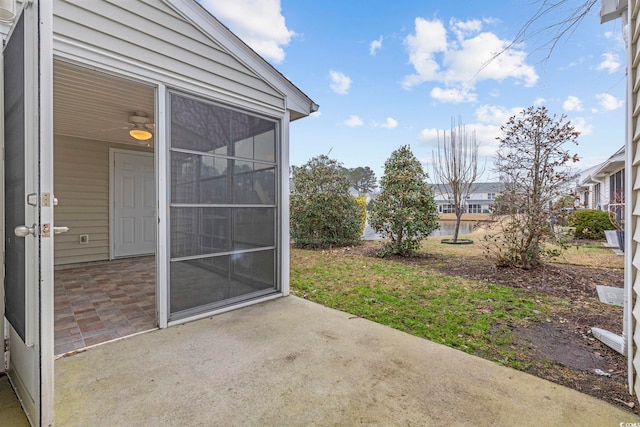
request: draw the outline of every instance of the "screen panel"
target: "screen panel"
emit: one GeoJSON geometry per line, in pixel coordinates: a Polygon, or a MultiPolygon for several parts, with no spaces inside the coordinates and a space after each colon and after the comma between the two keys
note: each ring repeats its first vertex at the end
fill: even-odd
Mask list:
{"type": "Polygon", "coordinates": [[[5,146],[5,264],[5,316],[22,339],[26,340],[26,319],[25,254],[25,237],[16,237],[13,230],[17,225],[24,225],[25,219],[25,98],[24,21],[24,14],[22,14],[4,50],[4,100],[5,110],[4,114],[5,126],[4,130],[5,146]]]}
{"type": "Polygon", "coordinates": [[[171,92],[169,98],[170,122],[170,152],[171,176],[169,236],[170,270],[169,302],[170,320],[175,320],[247,300],[277,291],[277,220],[278,216],[277,195],[278,191],[277,170],[277,121],[272,120],[217,104],[184,96],[171,92]]]}

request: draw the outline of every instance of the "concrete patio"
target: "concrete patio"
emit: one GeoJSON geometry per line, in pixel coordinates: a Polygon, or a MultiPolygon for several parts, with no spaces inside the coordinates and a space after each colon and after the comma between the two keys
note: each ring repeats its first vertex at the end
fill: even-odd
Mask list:
{"type": "Polygon", "coordinates": [[[56,424],[63,426],[97,426],[326,425],[439,425],[554,426],[565,425],[616,426],[623,422],[640,422],[635,415],[594,398],[524,373],[337,311],[294,297],[287,297],[172,328],[150,332],[97,347],[55,362],[56,377],[55,396],[56,424]]]}

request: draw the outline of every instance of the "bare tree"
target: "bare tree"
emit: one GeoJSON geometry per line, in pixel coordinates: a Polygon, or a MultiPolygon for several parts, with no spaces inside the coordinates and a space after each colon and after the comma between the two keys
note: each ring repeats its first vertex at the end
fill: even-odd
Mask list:
{"type": "Polygon", "coordinates": [[[503,203],[506,217],[497,223],[502,226],[502,235],[500,239],[500,250],[496,260],[499,265],[514,266],[526,269],[537,267],[541,261],[541,256],[545,250],[543,242],[557,238],[551,227],[552,219],[562,215],[560,204],[554,206],[553,202],[567,193],[567,186],[574,181],[576,174],[570,169],[569,165],[579,160],[577,154],[572,154],[563,146],[568,143],[577,145],[578,133],[565,116],[549,115],[545,107],[531,107],[512,117],[501,129],[504,136],[499,138],[500,147],[497,153],[495,168],[505,186],[503,203]]]}
{"type": "Polygon", "coordinates": [[[474,184],[484,171],[484,167],[478,168],[478,146],[476,139],[475,130],[469,135],[459,117],[457,124],[452,117],[450,134],[443,132],[442,145],[440,139],[440,133],[438,133],[438,143],[437,154],[432,151],[434,178],[439,192],[449,198],[450,203],[453,207],[456,219],[453,241],[457,243],[461,218],[465,210],[466,202],[473,189],[474,184]]]}
{"type": "Polygon", "coordinates": [[[484,63],[476,73],[477,75],[493,61],[502,54],[515,46],[538,37],[542,41],[535,50],[546,51],[545,60],[549,59],[558,44],[564,39],[571,36],[580,24],[590,13],[595,6],[603,0],[585,0],[577,2],[573,0],[535,0],[531,3],[538,6],[535,13],[523,24],[512,41],[501,50],[495,53],[489,60],[484,63]],[[544,23],[544,19],[550,16],[555,18],[549,23],[544,23]]]}
{"type": "Polygon", "coordinates": [[[533,3],[539,6],[533,16],[526,21],[517,34],[510,46],[524,41],[533,37],[540,36],[545,40],[538,49],[547,50],[547,54],[546,58],[548,59],[559,42],[566,37],[570,37],[582,21],[601,0],[585,0],[581,2],[576,2],[573,0],[537,0],[533,3]],[[542,19],[551,15],[555,16],[554,21],[547,25],[536,26],[542,19]]]}

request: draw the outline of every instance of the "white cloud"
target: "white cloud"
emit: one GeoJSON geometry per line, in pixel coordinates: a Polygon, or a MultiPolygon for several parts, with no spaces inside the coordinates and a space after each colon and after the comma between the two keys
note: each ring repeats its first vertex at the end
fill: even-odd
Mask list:
{"type": "MultiPolygon", "coordinates": [[[[495,156],[498,146],[498,142],[496,138],[502,134],[499,126],[490,124],[474,123],[472,124],[464,124],[467,132],[470,138],[475,132],[475,139],[478,146],[478,153],[480,157],[487,158],[495,156]]],[[[438,138],[443,142],[444,134],[446,131],[447,137],[450,133],[450,128],[444,129],[426,128],[421,131],[418,137],[419,141],[425,145],[431,147],[434,151],[437,150],[438,138]]]]}
{"type": "Polygon", "coordinates": [[[416,72],[403,78],[402,85],[406,90],[425,82],[441,82],[447,87],[431,93],[451,102],[452,98],[459,102],[474,102],[477,97],[473,92],[473,84],[483,80],[494,80],[500,82],[509,78],[527,86],[532,86],[538,81],[538,76],[534,68],[526,63],[526,53],[516,45],[507,49],[511,41],[501,39],[492,32],[482,32],[483,21],[475,20],[463,21],[451,20],[449,26],[454,38],[450,41],[449,33],[442,22],[438,19],[430,20],[418,17],[415,21],[415,32],[407,36],[404,41],[409,54],[409,60],[416,72]],[[468,96],[459,96],[463,92],[468,96]]]}
{"type": "Polygon", "coordinates": [[[593,130],[593,125],[587,123],[584,117],[577,117],[571,120],[570,120],[576,131],[580,132],[580,136],[587,136],[592,134],[593,130]]]}
{"type": "Polygon", "coordinates": [[[620,60],[618,54],[611,52],[607,52],[602,55],[604,58],[602,62],[595,68],[601,71],[606,71],[609,75],[620,69],[621,65],[620,60]]]}
{"type": "Polygon", "coordinates": [[[350,78],[341,72],[330,70],[329,75],[331,82],[330,86],[333,91],[338,94],[348,94],[352,81],[350,78]]]}
{"type": "Polygon", "coordinates": [[[311,113],[310,113],[309,117],[318,118],[322,115],[322,112],[320,111],[316,111],[311,113]]]}
{"type": "Polygon", "coordinates": [[[431,97],[441,102],[451,103],[474,102],[477,100],[477,94],[475,93],[469,92],[468,88],[456,88],[444,89],[439,87],[435,87],[430,91],[431,97]]]}
{"type": "Polygon", "coordinates": [[[369,52],[371,56],[375,56],[377,52],[382,46],[383,36],[381,35],[377,40],[373,40],[370,44],[369,48],[369,52]]]}
{"type": "Polygon", "coordinates": [[[608,111],[612,111],[622,107],[624,105],[624,101],[616,98],[616,97],[606,93],[596,94],[596,98],[599,104],[604,110],[608,111]]]}
{"type": "Polygon", "coordinates": [[[440,136],[442,139],[442,130],[440,130],[433,128],[424,128],[420,133],[418,137],[418,139],[422,142],[424,142],[430,145],[432,144],[434,145],[437,143],[438,139],[438,132],[440,132],[440,136]]]}
{"type": "Polygon", "coordinates": [[[380,124],[375,123],[374,126],[376,127],[380,127],[388,129],[393,129],[397,127],[398,126],[398,122],[394,119],[390,117],[388,117],[384,123],[380,124]]]}
{"type": "Polygon", "coordinates": [[[403,86],[408,88],[426,81],[439,81],[440,67],[435,58],[435,54],[444,52],[448,49],[447,36],[447,32],[442,22],[438,20],[430,21],[420,18],[415,18],[415,34],[405,37],[405,44],[409,51],[409,59],[417,73],[406,77],[403,86]]]}
{"type": "Polygon", "coordinates": [[[362,120],[359,116],[355,115],[351,115],[350,118],[344,121],[343,124],[349,127],[356,127],[363,126],[364,124],[362,120]]]}
{"type": "Polygon", "coordinates": [[[502,132],[499,125],[481,124],[471,124],[468,129],[475,129],[476,135],[476,140],[479,146],[478,155],[485,157],[494,158],[499,147],[498,137],[502,136],[502,132]]]}
{"type": "Polygon", "coordinates": [[[476,109],[475,114],[477,120],[484,123],[501,126],[506,124],[509,119],[513,116],[519,115],[524,109],[520,107],[507,108],[502,106],[488,105],[482,105],[476,109]]]}
{"type": "Polygon", "coordinates": [[[200,4],[226,25],[239,37],[260,55],[277,63],[283,62],[285,55],[284,48],[297,33],[288,29],[284,17],[281,12],[280,0],[237,0],[231,1],[201,0],[200,4]]]}
{"type": "MultiPolygon", "coordinates": [[[[482,105],[476,109],[474,114],[476,119],[475,123],[465,123],[466,132],[470,137],[475,133],[475,139],[478,146],[478,153],[481,158],[486,159],[487,169],[494,157],[499,146],[498,138],[502,136],[501,126],[506,124],[510,117],[519,115],[523,111],[523,107],[508,107],[493,105],[482,105]]],[[[437,147],[438,135],[442,141],[444,133],[450,134],[450,128],[446,129],[431,129],[427,128],[422,130],[418,138],[422,143],[435,149],[437,147]]]]}
{"type": "Polygon", "coordinates": [[[583,109],[582,102],[578,97],[574,96],[568,96],[566,100],[563,102],[562,107],[564,111],[582,111],[583,109]]]}
{"type": "Polygon", "coordinates": [[[467,21],[459,21],[454,18],[450,19],[450,26],[452,30],[456,35],[459,41],[463,41],[467,37],[471,35],[475,34],[481,31],[482,27],[482,22],[476,19],[467,21]]]}
{"type": "Polygon", "coordinates": [[[546,99],[541,97],[539,97],[535,99],[533,103],[534,106],[542,106],[546,103],[546,99]]]}

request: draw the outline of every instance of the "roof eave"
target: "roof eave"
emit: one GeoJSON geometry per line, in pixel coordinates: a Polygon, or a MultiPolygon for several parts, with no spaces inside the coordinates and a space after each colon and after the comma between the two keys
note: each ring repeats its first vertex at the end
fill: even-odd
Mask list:
{"type": "Polygon", "coordinates": [[[162,0],[194,25],[226,48],[230,54],[268,82],[273,87],[287,98],[286,104],[291,116],[291,120],[296,120],[305,117],[318,110],[318,105],[301,90],[261,56],[257,53],[216,18],[200,4],[194,0],[162,0]]]}

